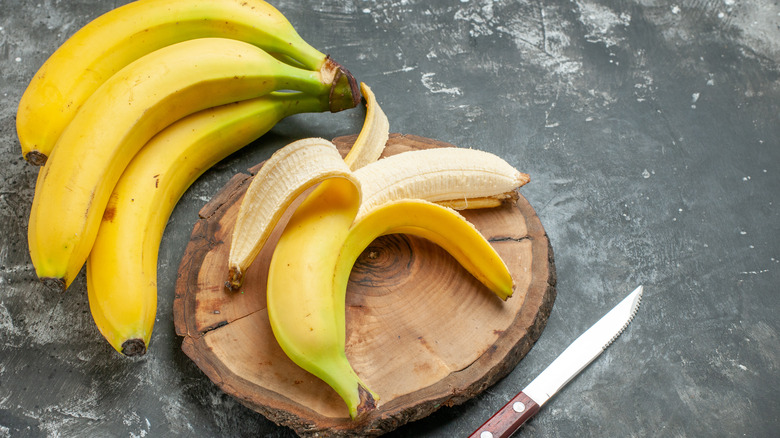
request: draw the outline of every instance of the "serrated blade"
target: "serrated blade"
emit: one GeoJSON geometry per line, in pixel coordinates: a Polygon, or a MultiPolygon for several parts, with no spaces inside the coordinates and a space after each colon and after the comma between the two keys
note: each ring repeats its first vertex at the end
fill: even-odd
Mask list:
{"type": "Polygon", "coordinates": [[[640,304],[643,288],[639,286],[597,322],[575,340],[539,375],[527,386],[470,436],[470,438],[505,438],[510,436],[526,421],[536,414],[545,403],[603,352],[625,329],[633,319],[640,304]]]}
{"type": "Polygon", "coordinates": [[[530,397],[541,406],[605,350],[625,329],[634,317],[640,304],[643,287],[639,286],[597,322],[581,335],[558,356],[552,363],[522,391],[530,397]]]}

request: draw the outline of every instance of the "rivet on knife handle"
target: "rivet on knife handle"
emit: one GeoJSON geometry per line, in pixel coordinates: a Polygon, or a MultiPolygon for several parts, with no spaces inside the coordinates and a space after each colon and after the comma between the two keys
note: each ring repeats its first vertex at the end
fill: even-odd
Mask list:
{"type": "Polygon", "coordinates": [[[473,433],[469,438],[508,438],[524,423],[536,414],[539,410],[540,406],[524,393],[520,392],[473,433]]]}

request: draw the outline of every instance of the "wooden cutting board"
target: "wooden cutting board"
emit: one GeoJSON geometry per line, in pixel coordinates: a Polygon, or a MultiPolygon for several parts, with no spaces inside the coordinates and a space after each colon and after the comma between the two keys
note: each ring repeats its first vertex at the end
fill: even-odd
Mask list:
{"type": "MultiPolygon", "coordinates": [[[[331,388],[290,361],[277,344],[269,326],[265,300],[265,283],[269,260],[278,235],[278,229],[247,274],[243,290],[237,294],[224,288],[232,229],[242,197],[260,163],[247,174],[238,174],[201,210],[179,268],[174,309],[176,332],[183,337],[182,349],[213,382],[242,403],[280,425],[291,427],[299,436],[376,436],[428,415],[441,407],[460,404],[476,395],[509,373],[529,350],[543,330],[554,302],[556,280],[552,249],[548,238],[533,208],[523,196],[500,207],[462,212],[489,239],[507,264],[517,285],[513,296],[504,303],[473,278],[442,249],[426,240],[405,235],[385,236],[375,241],[360,257],[352,272],[346,300],[347,356],[358,374],[381,397],[377,410],[359,422],[350,421],[344,403],[331,388]]],[[[392,134],[384,155],[419,149],[452,145],[416,136],[392,134]]],[[[343,155],[347,152],[357,136],[334,139],[343,155]]]]}

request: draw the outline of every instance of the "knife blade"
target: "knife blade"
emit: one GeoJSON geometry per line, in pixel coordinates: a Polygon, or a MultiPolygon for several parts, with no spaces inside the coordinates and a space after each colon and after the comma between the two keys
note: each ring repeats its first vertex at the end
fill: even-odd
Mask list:
{"type": "Polygon", "coordinates": [[[519,393],[514,397],[469,436],[469,438],[507,438],[514,434],[524,423],[534,416],[545,403],[602,353],[625,329],[633,319],[640,305],[643,286],[639,286],[571,344],[540,374],[519,393]]]}

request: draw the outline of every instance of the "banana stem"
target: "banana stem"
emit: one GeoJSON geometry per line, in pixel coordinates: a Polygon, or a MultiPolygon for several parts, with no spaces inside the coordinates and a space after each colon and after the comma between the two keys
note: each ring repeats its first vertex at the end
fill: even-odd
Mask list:
{"type": "Polygon", "coordinates": [[[369,389],[356,373],[349,363],[344,353],[328,360],[326,358],[314,366],[328,371],[323,371],[323,375],[318,375],[319,370],[313,369],[314,374],[327,382],[339,395],[345,402],[348,408],[349,413],[351,420],[358,420],[363,416],[376,409],[377,403],[379,396],[369,389]]]}
{"type": "Polygon", "coordinates": [[[334,60],[328,55],[320,70],[324,83],[332,83],[329,98],[330,111],[335,113],[344,110],[354,108],[360,103],[361,95],[358,82],[350,72],[340,64],[334,60]]]}

